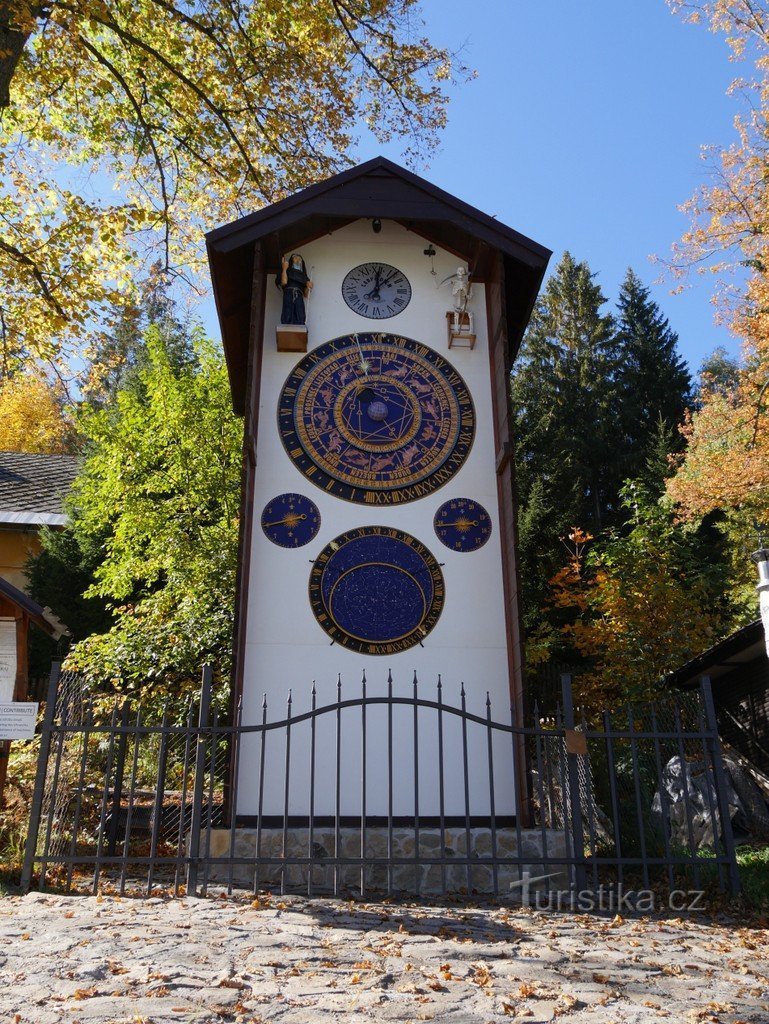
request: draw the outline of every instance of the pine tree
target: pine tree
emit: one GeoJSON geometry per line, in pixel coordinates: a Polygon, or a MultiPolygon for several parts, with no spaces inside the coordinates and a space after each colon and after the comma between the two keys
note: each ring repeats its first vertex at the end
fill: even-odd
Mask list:
{"type": "Polygon", "coordinates": [[[560,540],[576,523],[595,533],[614,515],[619,487],[616,447],[622,436],[616,429],[618,355],[612,317],[600,311],[606,300],[586,262],[578,262],[566,251],[537,304],[513,375],[512,392],[516,421],[517,472],[520,533],[520,554],[525,622],[532,627],[537,623],[547,590],[547,582],[562,562],[560,540]]]}
{"type": "Polygon", "coordinates": [[[677,351],[678,337],[638,276],[628,268],[617,302],[616,337],[621,361],[618,380],[621,401],[619,422],[624,432],[624,451],[620,452],[622,477],[634,478],[644,475],[653,446],[658,459],[661,432],[670,439],[670,452],[682,450],[683,439],[676,429],[683,421],[685,412],[692,402],[692,381],[685,362],[677,351]]]}
{"type": "Polygon", "coordinates": [[[167,276],[159,265],[155,265],[146,279],[137,286],[138,302],[121,306],[114,311],[114,327],[95,336],[81,381],[83,393],[90,404],[104,406],[121,390],[138,381],[142,370],[148,363],[147,330],[151,325],[155,330],[172,365],[180,369],[194,361],[193,350],[194,327],[189,319],[179,315],[176,303],[170,292],[167,276]]]}

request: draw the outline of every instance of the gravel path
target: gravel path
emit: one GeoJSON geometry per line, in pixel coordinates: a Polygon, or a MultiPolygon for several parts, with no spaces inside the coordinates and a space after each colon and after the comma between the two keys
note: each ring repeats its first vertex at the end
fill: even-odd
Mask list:
{"type": "Polygon", "coordinates": [[[708,921],[604,918],[504,908],[452,908],[273,898],[137,899],[110,897],[62,897],[35,893],[0,900],[1,967],[0,1021],[16,1024],[165,1024],[169,1022],[300,1022],[441,1021],[452,1024],[522,1021],[531,1024],[557,1019],[565,1024],[621,1024],[658,1021],[769,1024],[769,932],[708,921]]]}

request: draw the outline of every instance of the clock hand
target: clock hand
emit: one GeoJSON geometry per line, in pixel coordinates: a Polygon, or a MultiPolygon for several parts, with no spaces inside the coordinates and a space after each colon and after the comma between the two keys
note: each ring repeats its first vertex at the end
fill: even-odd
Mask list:
{"type": "Polygon", "coordinates": [[[468,526],[476,527],[480,524],[478,520],[471,521],[467,520],[459,520],[454,522],[440,524],[444,527],[456,527],[460,525],[470,527],[468,526]]]}
{"type": "Polygon", "coordinates": [[[363,371],[364,375],[368,373],[369,366],[365,359],[364,359],[357,333],[352,335],[357,346],[360,358],[360,366],[363,371]]]}
{"type": "Polygon", "coordinates": [[[364,296],[365,299],[370,299],[376,301],[380,301],[381,273],[381,269],[377,269],[375,272],[375,281],[373,289],[364,296]]]}
{"type": "Polygon", "coordinates": [[[274,527],[278,525],[283,525],[290,522],[290,523],[294,524],[299,521],[303,521],[307,518],[306,514],[295,515],[293,514],[280,520],[264,524],[265,529],[266,528],[274,527]]]}

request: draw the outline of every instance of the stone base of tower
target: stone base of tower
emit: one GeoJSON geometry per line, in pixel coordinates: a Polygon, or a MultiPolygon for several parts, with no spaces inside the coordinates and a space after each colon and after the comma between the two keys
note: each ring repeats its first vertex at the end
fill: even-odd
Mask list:
{"type": "MultiPolygon", "coordinates": [[[[491,828],[477,826],[469,830],[469,857],[478,862],[468,865],[451,863],[453,859],[466,857],[468,834],[464,827],[446,827],[442,836],[439,828],[419,829],[419,863],[381,863],[388,858],[388,828],[375,826],[366,829],[364,864],[333,864],[336,842],[335,829],[317,827],[312,835],[312,890],[317,894],[335,891],[335,876],[338,889],[361,890],[361,870],[365,870],[365,885],[367,894],[384,893],[390,884],[393,892],[438,895],[442,893],[494,893],[491,828]],[[444,863],[423,863],[432,859],[442,859],[444,863]]],[[[231,882],[237,887],[268,889],[280,886],[283,872],[285,889],[307,891],[309,863],[275,863],[285,857],[283,828],[262,828],[260,840],[260,857],[274,862],[255,865],[257,834],[256,828],[237,828],[233,834],[229,829],[212,829],[209,842],[203,835],[199,853],[206,859],[223,862],[211,864],[208,875],[210,882],[231,882]],[[247,859],[252,863],[224,863],[231,858],[235,861],[247,859]]],[[[563,830],[499,828],[496,832],[497,858],[515,860],[512,864],[497,865],[497,889],[499,896],[520,897],[522,877],[531,889],[568,890],[569,880],[567,866],[548,862],[568,855],[563,830]]],[[[286,858],[290,861],[309,857],[309,829],[293,827],[286,832],[286,858]]],[[[392,829],[392,860],[415,858],[414,827],[392,829]]],[[[339,831],[339,858],[361,859],[361,828],[343,827],[339,831]]]]}

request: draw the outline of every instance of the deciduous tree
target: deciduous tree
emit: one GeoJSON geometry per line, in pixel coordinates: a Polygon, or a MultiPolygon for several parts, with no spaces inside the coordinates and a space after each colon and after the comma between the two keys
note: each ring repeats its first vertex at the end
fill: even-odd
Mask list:
{"type": "Polygon", "coordinates": [[[65,397],[62,390],[41,374],[32,371],[24,373],[20,372],[4,379],[0,378],[0,450],[44,454],[60,454],[72,451],[74,441],[72,421],[64,409],[65,397]]]}
{"type": "MultiPolygon", "coordinates": [[[[723,34],[736,62],[753,62],[755,77],[735,79],[731,89],[733,94],[741,93],[746,101],[735,120],[737,139],[730,147],[706,146],[702,154],[710,169],[709,176],[684,207],[691,217],[691,227],[675,250],[674,266],[683,273],[695,268],[708,273],[743,267],[762,275],[769,273],[769,261],[766,241],[769,231],[769,180],[766,169],[769,153],[769,8],[765,0],[668,0],[669,6],[690,21],[707,23],[711,31],[723,34]]],[[[739,287],[721,292],[727,319],[731,308],[741,306],[742,292],[739,287]]]]}
{"type": "Polygon", "coordinates": [[[146,364],[137,371],[136,377],[103,407],[83,406],[78,423],[87,444],[86,457],[67,505],[79,563],[93,573],[93,582],[84,595],[105,601],[114,621],[110,629],[95,633],[73,646],[67,663],[102,685],[113,682],[139,689],[147,685],[147,696],[178,695],[187,683],[194,687],[203,661],[210,660],[225,679],[229,671],[239,504],[242,424],[232,413],[228,380],[221,352],[202,338],[196,339],[194,361],[180,366],[169,357],[157,328],[149,329],[146,364]]]}
{"type": "Polygon", "coordinates": [[[380,141],[401,137],[411,159],[429,150],[445,120],[446,95],[442,88],[452,75],[451,55],[421,36],[417,0],[134,0],[0,0],[0,279],[0,337],[8,353],[53,357],[66,345],[81,347],[95,324],[129,296],[140,265],[160,259],[164,272],[193,280],[202,260],[202,231],[281,197],[346,165],[360,126],[366,124],[380,141]]]}
{"type": "Polygon", "coordinates": [[[692,535],[688,535],[675,522],[668,503],[655,501],[637,485],[629,485],[623,492],[625,510],[629,516],[627,531],[610,531],[597,543],[590,544],[593,538],[576,527],[569,536],[571,555],[566,565],[552,579],[551,603],[570,617],[560,631],[588,665],[577,677],[580,701],[593,708],[609,708],[628,701],[644,700],[659,696],[662,677],[713,643],[723,628],[723,611],[707,560],[700,557],[692,535]]]}

